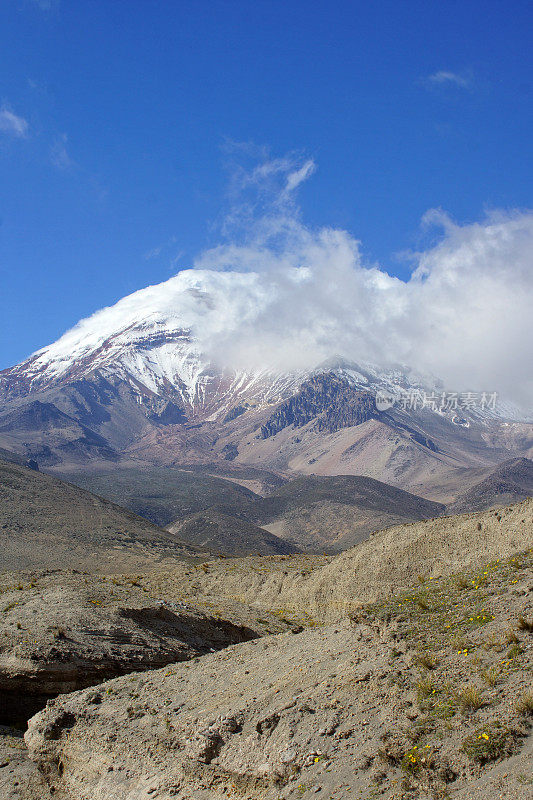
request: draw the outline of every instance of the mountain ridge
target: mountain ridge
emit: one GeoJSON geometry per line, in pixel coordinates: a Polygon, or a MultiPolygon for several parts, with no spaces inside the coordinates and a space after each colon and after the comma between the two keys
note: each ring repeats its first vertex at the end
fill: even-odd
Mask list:
{"type": "Polygon", "coordinates": [[[80,323],[54,343],[34,353],[25,362],[0,372],[0,446],[47,469],[92,468],[97,464],[135,462],[139,464],[202,465],[227,462],[266,469],[281,475],[316,474],[363,474],[424,495],[424,484],[455,468],[487,468],[509,459],[533,454],[533,426],[509,405],[484,406],[468,397],[455,393],[455,406],[440,381],[399,366],[380,367],[336,356],[310,368],[277,368],[267,364],[223,366],[219,357],[223,341],[232,336],[247,309],[237,286],[246,286],[245,297],[259,290],[255,275],[186,270],[164,283],[135,292],[80,323]]]}
{"type": "Polygon", "coordinates": [[[94,570],[96,561],[99,569],[111,569],[116,562],[132,569],[164,558],[177,559],[200,556],[202,551],[132,512],[109,501],[50,475],[0,459],[0,567],[2,571],[53,567],[94,570]]]}

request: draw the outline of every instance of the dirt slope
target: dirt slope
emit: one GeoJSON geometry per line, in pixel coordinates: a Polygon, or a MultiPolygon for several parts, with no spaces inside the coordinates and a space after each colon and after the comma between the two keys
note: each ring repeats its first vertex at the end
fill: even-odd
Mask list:
{"type": "Polygon", "coordinates": [[[221,513],[214,508],[191,516],[169,527],[169,531],[176,534],[183,540],[196,547],[208,550],[213,553],[220,553],[234,557],[256,554],[264,555],[271,554],[286,554],[298,552],[300,548],[294,544],[250,522],[221,513]]]}
{"type": "Polygon", "coordinates": [[[196,611],[181,604],[170,605],[147,598],[135,579],[114,578],[69,572],[46,571],[4,576],[0,585],[0,602],[2,645],[0,656],[0,724],[17,722],[23,723],[52,697],[125,673],[159,667],[171,662],[181,661],[257,635],[253,630],[196,611]]]}
{"type": "Polygon", "coordinates": [[[0,460],[0,571],[33,568],[73,568],[115,572],[117,563],[126,570],[153,563],[161,559],[196,555],[197,551],[174,536],[132,513],[86,491],[48,475],[0,460]]]}
{"type": "Polygon", "coordinates": [[[266,497],[256,500],[245,513],[253,521],[280,536],[293,539],[304,549],[339,551],[353,545],[367,537],[369,533],[399,523],[438,516],[444,512],[444,506],[421,498],[397,488],[365,476],[340,475],[336,476],[306,476],[290,481],[266,497]]]}
{"type": "Polygon", "coordinates": [[[217,505],[223,513],[231,515],[243,512],[258,496],[251,490],[234,482],[199,471],[185,470],[152,466],[115,467],[112,471],[82,471],[65,473],[66,478],[84,489],[99,495],[161,526],[167,526],[190,515],[217,505]]]}
{"type": "Polygon", "coordinates": [[[461,494],[448,508],[448,513],[460,513],[466,511],[475,511],[508,504],[533,496],[533,461],[527,458],[511,459],[501,464],[495,469],[489,471],[483,479],[461,494]]]}
{"type": "Polygon", "coordinates": [[[242,603],[261,609],[277,609],[281,612],[307,613],[314,620],[330,621],[339,619],[362,604],[385,598],[402,586],[412,585],[421,576],[444,576],[491,558],[503,558],[533,545],[533,499],[503,509],[440,518],[393,527],[372,535],[368,540],[333,558],[320,559],[302,556],[279,558],[214,560],[209,562],[206,572],[199,573],[186,566],[154,571],[145,575],[141,582],[155,595],[160,593],[192,598],[196,601],[242,603]]]}
{"type": "Polygon", "coordinates": [[[533,699],[531,691],[533,608],[533,560],[529,552],[449,579],[430,580],[334,626],[307,629],[298,635],[287,633],[239,645],[189,663],[116,679],[102,686],[100,692],[84,691],[61,697],[31,720],[25,742],[46,783],[38,796],[91,800],[192,800],[221,800],[228,797],[264,800],[325,798],[382,797],[386,800],[444,798],[498,800],[527,800],[531,797],[533,741],[531,730],[533,699]]]}

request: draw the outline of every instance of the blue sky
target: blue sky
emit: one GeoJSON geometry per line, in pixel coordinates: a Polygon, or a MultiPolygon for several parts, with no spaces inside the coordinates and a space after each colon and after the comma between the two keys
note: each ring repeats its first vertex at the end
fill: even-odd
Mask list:
{"type": "Polygon", "coordinates": [[[317,163],[316,173],[301,187],[299,200],[306,225],[343,227],[362,242],[363,257],[404,278],[408,264],[397,254],[424,246],[426,236],[419,222],[427,209],[440,207],[461,223],[479,220],[487,209],[531,208],[531,160],[533,73],[532,11],[530,2],[388,2],[196,0],[115,0],[3,0],[0,9],[0,368],[11,365],[55,339],[80,318],[147,284],[162,281],[221,240],[220,222],[228,208],[227,142],[246,142],[267,147],[274,158],[296,151],[317,163]]]}

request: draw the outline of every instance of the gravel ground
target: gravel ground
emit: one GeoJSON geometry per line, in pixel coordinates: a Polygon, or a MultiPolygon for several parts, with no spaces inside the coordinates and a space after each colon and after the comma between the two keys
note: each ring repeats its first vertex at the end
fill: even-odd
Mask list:
{"type": "Polygon", "coordinates": [[[32,759],[39,763],[56,795],[79,800],[165,800],[174,796],[186,800],[221,800],[228,797],[263,798],[376,798],[472,798],[522,800],[531,798],[532,784],[533,561],[531,551],[453,577],[422,580],[417,586],[332,625],[273,635],[156,671],[120,677],[97,688],[60,697],[31,720],[26,739],[32,759]]]}

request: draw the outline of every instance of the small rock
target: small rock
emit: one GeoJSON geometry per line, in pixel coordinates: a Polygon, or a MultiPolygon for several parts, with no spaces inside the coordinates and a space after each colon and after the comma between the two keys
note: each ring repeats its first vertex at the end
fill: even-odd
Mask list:
{"type": "Polygon", "coordinates": [[[286,764],[291,762],[295,760],[297,754],[295,749],[291,748],[281,753],[280,758],[281,762],[286,764]]]}

